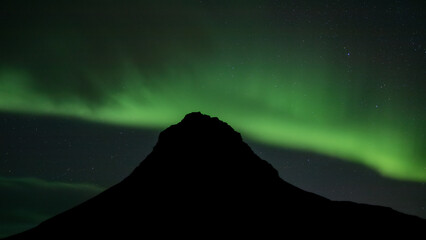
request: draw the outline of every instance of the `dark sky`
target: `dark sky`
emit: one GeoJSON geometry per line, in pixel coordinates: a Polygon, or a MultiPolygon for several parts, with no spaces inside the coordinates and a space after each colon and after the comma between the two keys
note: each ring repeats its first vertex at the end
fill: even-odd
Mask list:
{"type": "Polygon", "coordinates": [[[346,200],[381,205],[426,218],[425,104],[426,49],[426,3],[422,1],[125,1],[16,1],[2,1],[0,12],[0,52],[0,236],[22,231],[96,194],[127,176],[152,149],[161,130],[179,121],[187,112],[198,111],[219,117],[237,130],[260,157],[271,162],[279,171],[283,179],[301,188],[337,200],[346,200]]]}

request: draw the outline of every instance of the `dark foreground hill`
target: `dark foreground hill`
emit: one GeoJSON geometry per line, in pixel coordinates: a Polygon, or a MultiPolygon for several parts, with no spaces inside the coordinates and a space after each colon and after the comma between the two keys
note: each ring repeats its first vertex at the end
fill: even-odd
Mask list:
{"type": "Polygon", "coordinates": [[[356,235],[369,236],[376,234],[382,236],[396,236],[395,234],[411,234],[422,233],[426,226],[425,220],[397,212],[389,208],[346,202],[335,202],[297,188],[283,181],[271,165],[254,154],[247,144],[243,142],[241,136],[225,123],[200,113],[190,113],[181,122],[168,128],[161,133],[157,144],[150,155],[123,181],[84,203],[44,222],[37,227],[7,239],[108,239],[178,238],[237,237],[269,236],[286,237],[290,236],[307,237],[324,236],[344,238],[356,235]]]}

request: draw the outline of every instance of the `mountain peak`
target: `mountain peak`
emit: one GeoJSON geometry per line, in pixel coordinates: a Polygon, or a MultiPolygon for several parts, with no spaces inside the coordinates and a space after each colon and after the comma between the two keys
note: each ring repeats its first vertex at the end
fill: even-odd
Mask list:
{"type": "Polygon", "coordinates": [[[149,176],[151,172],[155,172],[159,171],[168,176],[173,176],[177,181],[188,178],[198,178],[213,184],[217,185],[221,182],[224,184],[230,184],[234,181],[240,178],[252,179],[253,177],[249,174],[260,176],[260,175],[279,179],[278,172],[268,163],[258,157],[242,139],[241,135],[226,123],[215,117],[211,117],[199,112],[194,112],[186,115],[182,121],[162,131],[152,153],[142,162],[132,175],[149,176]]]}
{"type": "Polygon", "coordinates": [[[185,115],[181,122],[176,125],[184,125],[188,127],[198,127],[202,126],[206,128],[208,127],[211,128],[220,127],[236,133],[234,129],[225,122],[224,122],[220,120],[216,117],[212,117],[208,115],[204,114],[200,112],[193,112],[185,115]]]}
{"type": "Polygon", "coordinates": [[[168,128],[160,133],[158,145],[163,144],[164,141],[177,141],[173,144],[179,144],[183,140],[190,142],[196,146],[211,144],[217,144],[234,142],[234,143],[242,141],[241,135],[230,126],[216,117],[211,117],[200,112],[193,112],[186,115],[181,122],[168,128]]]}
{"type": "Polygon", "coordinates": [[[378,234],[389,233],[389,237],[402,226],[409,226],[409,232],[421,232],[425,220],[399,213],[388,208],[345,202],[336,202],[302,190],[284,181],[270,164],[258,157],[242,139],[240,135],[224,122],[198,112],[189,114],[179,123],[171,126],[162,132],[154,149],[126,179],[97,196],[76,207],[50,219],[33,229],[10,238],[16,239],[77,239],[82,237],[127,239],[156,237],[160,238],[181,237],[198,239],[213,234],[223,237],[231,234],[241,237],[253,237],[253,232],[276,237],[284,233],[315,237],[322,236],[342,237],[328,230],[336,229],[348,232],[357,232],[363,235],[374,233],[378,234]]]}
{"type": "Polygon", "coordinates": [[[187,114],[186,114],[182,121],[182,122],[189,121],[189,122],[194,121],[199,121],[206,120],[217,119],[218,121],[218,118],[214,117],[212,118],[211,116],[204,114],[200,112],[192,112],[187,114]]]}

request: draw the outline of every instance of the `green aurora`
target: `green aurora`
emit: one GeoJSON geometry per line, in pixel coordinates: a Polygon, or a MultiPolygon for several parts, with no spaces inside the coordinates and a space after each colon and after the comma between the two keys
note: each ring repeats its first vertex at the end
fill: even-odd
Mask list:
{"type": "MultiPolygon", "coordinates": [[[[7,25],[11,29],[18,29],[5,38],[11,45],[3,50],[10,58],[2,57],[0,64],[0,107],[1,111],[73,117],[103,123],[161,129],[177,122],[188,112],[199,111],[225,120],[246,138],[270,145],[319,153],[362,164],[376,170],[384,176],[405,180],[426,182],[426,154],[424,146],[425,99],[419,79],[423,72],[421,68],[424,59],[409,68],[403,65],[404,58],[396,58],[392,55],[376,57],[396,46],[382,46],[368,37],[376,28],[367,25],[355,34],[344,30],[346,26],[336,29],[338,37],[334,38],[329,26],[322,25],[320,16],[312,15],[309,25],[303,18],[292,19],[298,25],[270,23],[276,10],[271,6],[260,9],[254,7],[257,1],[253,1],[244,8],[229,4],[219,12],[210,12],[208,7],[180,6],[180,11],[164,12],[161,6],[142,11],[143,20],[134,20],[135,14],[127,12],[128,20],[114,15],[118,27],[111,20],[96,32],[88,31],[112,16],[99,12],[97,20],[87,18],[88,23],[79,29],[72,27],[80,22],[43,20],[30,24],[25,21],[7,25]],[[14,38],[24,39],[23,35],[29,38],[12,44],[14,38]],[[44,21],[55,22],[48,28],[44,21]],[[124,35],[124,30],[133,33],[124,35]]],[[[404,29],[396,29],[393,36],[384,35],[384,39],[406,34],[404,29]]],[[[55,19],[61,17],[60,11],[55,16],[44,14],[55,19]]],[[[333,20],[339,22],[343,15],[333,20]]],[[[353,19],[348,25],[359,20],[353,19]]]]}

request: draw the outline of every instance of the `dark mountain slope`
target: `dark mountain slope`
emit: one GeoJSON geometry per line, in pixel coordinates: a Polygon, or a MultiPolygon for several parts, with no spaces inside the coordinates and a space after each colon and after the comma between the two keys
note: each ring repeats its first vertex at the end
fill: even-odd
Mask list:
{"type": "Polygon", "coordinates": [[[271,165],[254,154],[247,144],[243,142],[241,136],[225,123],[200,113],[190,113],[181,122],[168,128],[161,133],[157,144],[151,154],[125,180],[90,200],[74,208],[46,221],[35,228],[12,237],[9,239],[45,239],[114,238],[123,239],[175,237],[200,238],[212,236],[228,237],[232,236],[245,237],[260,236],[287,236],[292,233],[301,236],[339,236],[344,233],[348,236],[371,234],[389,235],[420,232],[426,226],[425,220],[400,213],[388,208],[345,202],[334,202],[297,188],[283,181],[271,165]]]}

